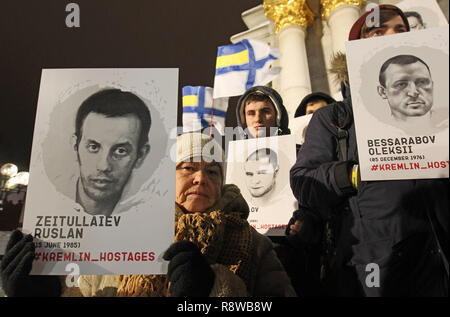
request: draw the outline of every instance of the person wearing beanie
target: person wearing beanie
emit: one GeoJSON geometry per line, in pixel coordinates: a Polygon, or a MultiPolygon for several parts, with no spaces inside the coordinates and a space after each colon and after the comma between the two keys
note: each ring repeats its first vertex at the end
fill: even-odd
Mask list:
{"type": "Polygon", "coordinates": [[[163,259],[169,261],[167,275],[83,275],[78,279],[79,287],[66,288],[61,278],[61,285],[56,283],[57,279],[46,276],[39,280],[29,274],[35,250],[27,245],[32,237],[16,237],[10,242],[1,266],[3,286],[8,296],[36,296],[40,294],[50,296],[87,296],[152,297],[170,296],[175,297],[200,297],[215,296],[222,297],[273,296],[296,296],[289,279],[277,257],[268,238],[260,234],[250,226],[247,220],[249,209],[237,186],[224,184],[224,156],[221,146],[212,138],[200,133],[185,133],[177,138],[175,205],[175,242],[164,252],[163,259]]]}
{"type": "MultiPolygon", "coordinates": [[[[291,187],[301,206],[319,212],[317,216],[324,221],[331,218],[337,223],[336,246],[327,286],[332,296],[448,296],[449,204],[448,199],[449,179],[390,180],[382,181],[360,181],[355,126],[353,118],[353,107],[349,85],[345,54],[339,54],[333,64],[333,70],[341,82],[343,101],[318,110],[311,119],[304,143],[301,148],[296,162],[290,172],[291,187]],[[348,133],[346,140],[347,150],[341,154],[336,117],[338,112],[344,115],[340,127],[348,133]]],[[[349,40],[369,40],[373,37],[382,36],[409,31],[408,21],[401,10],[391,5],[381,5],[376,8],[380,14],[379,25],[366,25],[366,18],[375,11],[367,12],[356,21],[349,34],[349,40]]]]}
{"type": "Polygon", "coordinates": [[[251,138],[290,134],[289,126],[289,121],[287,111],[283,104],[283,100],[276,90],[265,86],[256,86],[249,89],[239,98],[236,110],[236,115],[238,127],[242,129],[242,133],[241,138],[251,138]]]}

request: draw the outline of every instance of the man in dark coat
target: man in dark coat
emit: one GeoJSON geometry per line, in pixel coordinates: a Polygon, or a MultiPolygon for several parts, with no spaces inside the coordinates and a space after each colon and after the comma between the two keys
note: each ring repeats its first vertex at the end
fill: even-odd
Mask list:
{"type": "MultiPolygon", "coordinates": [[[[268,236],[274,244],[274,248],[278,256],[290,278],[293,286],[299,296],[308,297],[315,297],[323,295],[319,279],[319,273],[320,267],[317,247],[319,243],[321,234],[321,226],[302,217],[303,213],[298,210],[293,212],[298,220],[305,220],[301,234],[296,232],[291,235],[287,232],[287,236],[268,236]]],[[[239,99],[236,109],[236,115],[238,126],[242,132],[241,138],[249,138],[269,136],[286,135],[291,133],[288,127],[288,115],[283,103],[282,97],[273,89],[265,86],[255,86],[246,91],[239,99]]]]}
{"type": "MultiPolygon", "coordinates": [[[[358,173],[358,156],[350,90],[346,77],[341,75],[344,99],[344,103],[336,103],[318,110],[313,116],[309,125],[305,141],[301,149],[296,163],[291,170],[291,187],[300,205],[315,210],[320,210],[320,217],[325,220],[334,212],[339,212],[341,228],[337,252],[337,259],[341,266],[342,271],[353,272],[345,276],[339,295],[362,296],[448,296],[448,214],[449,206],[448,199],[449,179],[437,179],[374,181],[361,181],[356,177],[352,183],[352,171],[358,173]],[[347,123],[344,127],[348,134],[347,142],[346,161],[339,152],[338,133],[335,121],[337,107],[344,107],[343,112],[347,118],[347,123]]],[[[350,32],[349,40],[374,37],[409,31],[409,26],[406,18],[400,9],[389,5],[380,5],[380,25],[371,27],[365,25],[366,18],[370,12],[366,13],[355,23],[350,32]]]]}

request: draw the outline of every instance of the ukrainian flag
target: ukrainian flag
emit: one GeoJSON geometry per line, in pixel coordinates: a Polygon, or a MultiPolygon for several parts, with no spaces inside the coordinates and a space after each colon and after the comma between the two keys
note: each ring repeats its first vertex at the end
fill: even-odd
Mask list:
{"type": "Polygon", "coordinates": [[[213,99],[213,90],[211,87],[199,86],[184,86],[182,90],[183,120],[183,132],[197,131],[207,127],[214,126],[223,134],[224,132],[226,111],[228,106],[228,98],[220,98],[216,100],[213,99]]]}
{"type": "Polygon", "coordinates": [[[238,44],[234,45],[223,46],[218,48],[218,54],[216,62],[216,69],[221,69],[218,71],[223,71],[228,68],[229,69],[233,68],[233,66],[239,67],[249,63],[249,54],[248,50],[246,46],[242,44],[238,44]]]}
{"type": "Polygon", "coordinates": [[[193,107],[198,106],[198,97],[199,91],[201,87],[198,87],[186,86],[182,88],[182,96],[183,94],[182,101],[183,107],[193,107]]]}
{"type": "Polygon", "coordinates": [[[281,55],[278,49],[271,47],[265,43],[260,41],[244,39],[238,43],[219,47],[216,62],[216,71],[214,85],[214,98],[226,97],[240,95],[250,88],[257,85],[264,85],[273,80],[280,72],[281,68],[271,68],[272,63],[281,55]]]}

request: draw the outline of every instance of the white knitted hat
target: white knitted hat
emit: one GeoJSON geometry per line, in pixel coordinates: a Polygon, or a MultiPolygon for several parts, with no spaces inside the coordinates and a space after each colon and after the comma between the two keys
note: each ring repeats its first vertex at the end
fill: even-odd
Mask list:
{"type": "Polygon", "coordinates": [[[222,172],[222,176],[224,176],[224,153],[219,143],[213,138],[205,134],[192,132],[193,133],[186,133],[178,136],[177,141],[177,148],[176,167],[183,162],[195,161],[199,162],[201,160],[208,162],[216,161],[221,166],[222,172]]]}

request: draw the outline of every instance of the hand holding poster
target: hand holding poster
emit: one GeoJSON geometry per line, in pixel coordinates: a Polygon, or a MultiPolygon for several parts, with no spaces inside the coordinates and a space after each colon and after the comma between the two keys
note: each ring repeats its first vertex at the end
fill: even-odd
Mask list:
{"type": "Polygon", "coordinates": [[[357,139],[361,176],[362,180],[415,179],[428,178],[444,178],[449,176],[449,94],[448,87],[449,71],[448,26],[411,33],[404,33],[367,40],[352,41],[347,43],[348,66],[357,139]]]}
{"type": "Polygon", "coordinates": [[[42,72],[30,168],[30,176],[24,222],[24,232],[32,234],[35,240],[36,255],[31,274],[67,274],[66,267],[70,262],[78,265],[80,274],[123,274],[164,273],[161,255],[173,240],[174,213],[173,208],[175,163],[168,155],[176,140],[169,138],[169,130],[176,126],[176,114],[178,74],[176,69],[51,69],[42,72]]]}
{"type": "Polygon", "coordinates": [[[289,169],[295,162],[295,141],[292,135],[233,141],[228,145],[226,183],[237,185],[250,208],[249,222],[258,232],[270,236],[280,236],[284,234],[288,222],[292,214],[297,208],[297,202],[291,191],[289,183],[289,169]]]}

